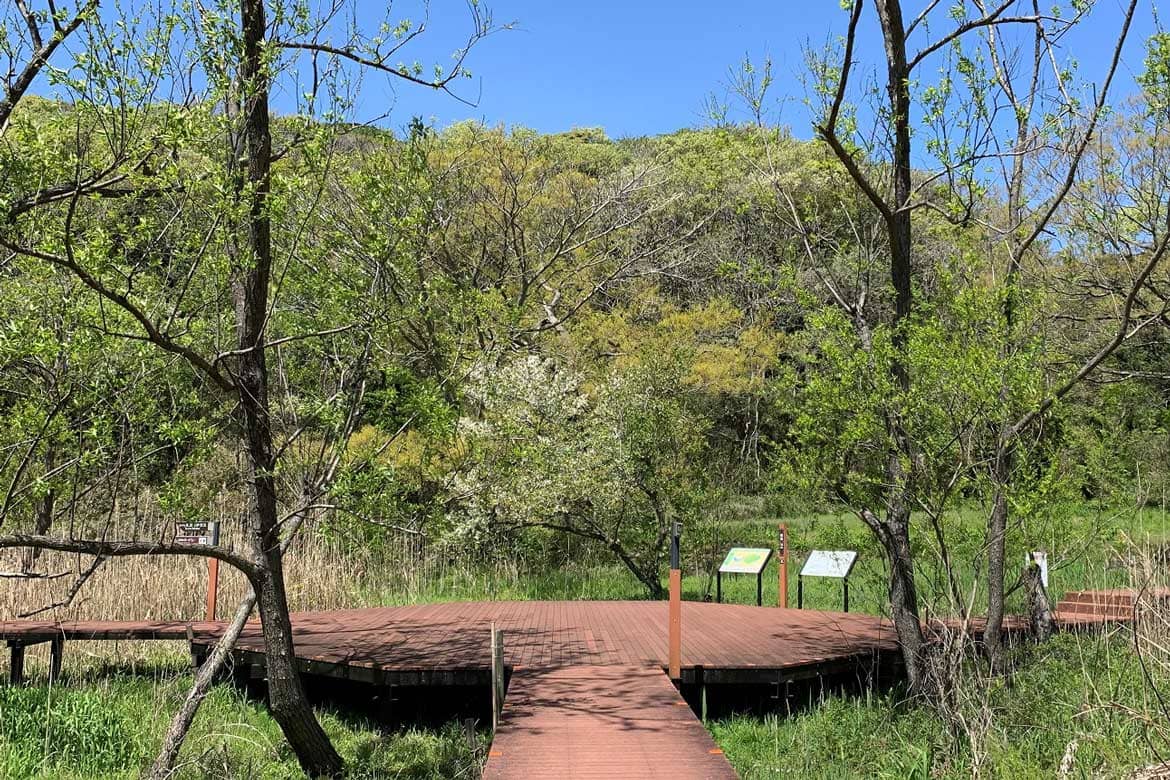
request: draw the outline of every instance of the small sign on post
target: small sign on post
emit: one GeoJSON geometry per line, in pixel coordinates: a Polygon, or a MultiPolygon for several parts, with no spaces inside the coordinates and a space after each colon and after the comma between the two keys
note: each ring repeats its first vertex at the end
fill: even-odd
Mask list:
{"type": "Polygon", "coordinates": [[[721,603],[722,591],[722,577],[723,573],[744,574],[755,574],[757,578],[757,605],[762,607],[762,573],[772,554],[772,550],[768,548],[731,548],[717,572],[717,602],[721,603]]]}
{"type": "Polygon", "coordinates": [[[848,577],[856,561],[858,555],[856,551],[819,551],[815,550],[810,552],[798,577],[798,608],[803,608],[803,578],[807,576],[842,579],[843,583],[843,612],[849,612],[849,604],[848,577]]]}
{"type": "MultiPolygon", "coordinates": [[[[183,521],[175,523],[175,532],[174,543],[182,545],[218,545],[219,539],[220,523],[216,521],[183,521]]],[[[206,600],[206,619],[213,622],[216,618],[218,583],[218,559],[210,556],[207,560],[208,566],[208,588],[206,600]]]]}

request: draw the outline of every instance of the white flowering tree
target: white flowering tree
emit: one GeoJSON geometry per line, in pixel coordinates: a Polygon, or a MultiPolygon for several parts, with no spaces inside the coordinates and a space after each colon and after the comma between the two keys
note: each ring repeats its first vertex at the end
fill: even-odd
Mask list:
{"type": "Polygon", "coordinates": [[[697,519],[706,487],[702,463],[707,451],[705,421],[688,406],[681,380],[685,364],[669,354],[628,366],[611,368],[598,383],[588,383],[585,376],[548,358],[525,356],[491,371],[477,370],[468,393],[476,414],[461,421],[461,433],[468,459],[451,486],[459,502],[455,531],[476,542],[533,529],[570,534],[595,542],[614,556],[646,587],[651,598],[664,597],[661,576],[672,522],[697,519]]]}

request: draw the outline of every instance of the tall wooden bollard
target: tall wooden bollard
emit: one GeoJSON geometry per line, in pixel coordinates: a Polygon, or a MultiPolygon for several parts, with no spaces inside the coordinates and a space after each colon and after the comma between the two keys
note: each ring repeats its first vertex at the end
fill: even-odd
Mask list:
{"type": "Polygon", "coordinates": [[[676,522],[673,529],[671,548],[671,567],[669,577],[668,638],[668,672],[671,679],[678,681],[681,677],[681,579],[680,546],[681,524],[676,522]]]}
{"type": "Polygon", "coordinates": [[[778,606],[785,609],[788,605],[788,598],[787,594],[788,580],[787,562],[788,556],[787,550],[788,544],[788,537],[786,524],[781,523],[778,530],[778,574],[779,578],[778,587],[778,606]]]}
{"type": "Polygon", "coordinates": [[[505,694],[505,678],[503,632],[495,627],[493,622],[491,631],[492,678],[491,682],[492,696],[492,724],[493,732],[498,728],[504,704],[505,694]]]}

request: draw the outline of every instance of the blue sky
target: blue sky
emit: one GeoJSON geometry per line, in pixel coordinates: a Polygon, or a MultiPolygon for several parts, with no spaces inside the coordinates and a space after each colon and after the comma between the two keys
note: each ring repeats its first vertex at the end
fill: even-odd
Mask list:
{"type": "MultiPolygon", "coordinates": [[[[587,126],[601,126],[613,137],[660,133],[704,123],[704,98],[727,82],[727,71],[747,55],[758,61],[768,54],[774,62],[776,95],[790,97],[780,117],[800,136],[808,136],[809,116],[803,105],[804,46],[820,46],[844,32],[847,17],[837,0],[724,0],[720,2],[645,0],[486,0],[497,22],[516,21],[516,29],[499,33],[480,43],[467,61],[475,80],[460,86],[461,94],[478,101],[474,108],[410,85],[389,86],[384,78],[369,77],[362,87],[360,112],[372,117],[393,106],[387,125],[401,128],[416,114],[440,127],[465,119],[526,126],[549,133],[587,126]]],[[[1083,78],[1098,80],[1106,67],[1122,16],[1123,0],[1099,0],[1086,24],[1064,45],[1063,56],[1077,61],[1083,78]]],[[[426,63],[446,62],[468,28],[464,0],[432,0],[429,31],[408,56],[426,63]]],[[[1116,95],[1133,91],[1133,74],[1140,70],[1144,39],[1153,31],[1153,7],[1145,1],[1133,29],[1116,95]]],[[[867,5],[860,56],[867,68],[879,64],[880,44],[871,0],[867,5]]],[[[373,22],[385,13],[385,0],[358,0],[359,19],[373,22]]],[[[394,17],[417,17],[418,8],[399,3],[392,8],[394,17]]],[[[906,14],[915,14],[924,3],[907,1],[906,14]]]]}

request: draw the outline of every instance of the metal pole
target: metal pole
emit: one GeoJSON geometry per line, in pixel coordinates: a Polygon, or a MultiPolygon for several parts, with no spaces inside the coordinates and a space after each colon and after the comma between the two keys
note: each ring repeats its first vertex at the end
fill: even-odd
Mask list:
{"type": "Polygon", "coordinates": [[[802,576],[798,575],[798,609],[803,609],[803,580],[802,576]]]}
{"type": "Polygon", "coordinates": [[[722,572],[717,570],[717,603],[721,603],[722,588],[721,587],[721,578],[722,572]]]}
{"type": "Polygon", "coordinates": [[[761,569],[757,576],[757,606],[762,606],[762,580],[763,570],[761,569]]]}
{"type": "Polygon", "coordinates": [[[843,578],[843,600],[844,606],[843,611],[847,613],[849,610],[849,590],[848,577],[843,578]]]}
{"type": "Polygon", "coordinates": [[[681,591],[680,548],[681,523],[676,522],[673,527],[671,546],[671,566],[669,584],[669,621],[668,652],[669,674],[672,679],[677,680],[681,678],[681,591]]]}

